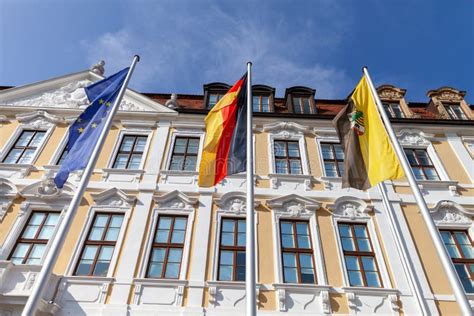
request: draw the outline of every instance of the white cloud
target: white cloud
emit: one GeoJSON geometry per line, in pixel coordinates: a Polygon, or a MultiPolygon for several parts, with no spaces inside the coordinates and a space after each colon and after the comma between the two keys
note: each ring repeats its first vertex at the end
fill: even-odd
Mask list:
{"type": "Polygon", "coordinates": [[[238,79],[245,70],[246,62],[250,60],[254,65],[254,83],[268,84],[277,88],[277,95],[282,95],[285,88],[295,85],[309,86],[317,89],[317,96],[329,98],[345,96],[348,91],[343,91],[347,79],[345,73],[333,65],[317,61],[329,60],[328,55],[338,49],[344,32],[348,26],[346,12],[341,8],[328,1],[313,2],[314,7],[295,8],[303,10],[299,16],[281,12],[290,4],[258,7],[252,3],[243,3],[249,7],[239,9],[220,6],[212,2],[201,2],[175,5],[174,2],[160,2],[159,6],[146,1],[146,6],[136,6],[129,12],[125,23],[120,30],[103,34],[89,42],[83,42],[89,63],[94,63],[101,58],[106,60],[106,69],[109,74],[128,65],[133,55],[139,53],[142,59],[133,78],[132,86],[142,91],[153,92],[202,93],[202,84],[214,81],[222,81],[230,83],[238,79]]]}

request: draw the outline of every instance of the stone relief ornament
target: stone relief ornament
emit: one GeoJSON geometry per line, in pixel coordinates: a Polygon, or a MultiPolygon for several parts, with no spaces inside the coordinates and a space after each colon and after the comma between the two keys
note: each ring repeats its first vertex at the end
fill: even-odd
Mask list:
{"type": "MultiPolygon", "coordinates": [[[[237,215],[241,215],[246,213],[247,208],[246,203],[246,198],[245,193],[241,192],[229,192],[225,194],[220,198],[216,200],[216,203],[219,208],[218,210],[219,212],[230,213],[237,215]]],[[[260,202],[256,201],[254,203],[254,207],[258,206],[260,202]]]]}
{"type": "Polygon", "coordinates": [[[154,196],[155,201],[158,209],[169,210],[184,211],[189,212],[194,210],[194,207],[198,200],[197,198],[187,196],[187,195],[177,190],[170,192],[160,196],[154,196]]]}
{"type": "Polygon", "coordinates": [[[431,144],[430,139],[434,137],[434,135],[432,134],[425,133],[421,131],[413,129],[404,129],[397,133],[397,137],[402,145],[423,146],[428,146],[431,144]]]}
{"type": "Polygon", "coordinates": [[[380,99],[387,100],[392,100],[397,101],[403,98],[406,92],[406,90],[404,89],[398,88],[392,85],[382,85],[377,88],[378,96],[379,94],[380,99]]]}
{"type": "Polygon", "coordinates": [[[437,203],[435,207],[430,210],[432,217],[436,224],[463,224],[472,225],[472,218],[474,215],[474,211],[469,211],[464,208],[455,202],[444,200],[437,203]]]}
{"type": "Polygon", "coordinates": [[[267,205],[274,210],[274,211],[278,216],[301,217],[299,216],[307,217],[311,216],[316,210],[320,208],[321,203],[312,199],[307,198],[294,194],[281,197],[272,199],[267,201],[267,205]]]}
{"type": "Polygon", "coordinates": [[[99,193],[91,194],[94,200],[96,205],[114,207],[131,207],[136,199],[134,196],[128,195],[120,189],[114,188],[110,188],[112,189],[105,190],[99,193]]]}
{"type": "Polygon", "coordinates": [[[170,99],[166,101],[165,106],[171,109],[175,109],[178,108],[177,96],[178,95],[174,93],[172,94],[170,99]]]}
{"type": "Polygon", "coordinates": [[[328,205],[328,207],[331,211],[336,217],[343,217],[351,219],[360,218],[365,218],[368,216],[367,213],[372,210],[372,207],[367,205],[364,201],[353,197],[348,196],[344,196],[337,199],[332,205],[328,205]]]}
{"type": "Polygon", "coordinates": [[[458,102],[462,101],[466,93],[465,91],[461,91],[450,87],[442,87],[440,88],[435,90],[431,90],[427,92],[428,97],[432,98],[436,98],[438,101],[451,102],[458,102]]]}

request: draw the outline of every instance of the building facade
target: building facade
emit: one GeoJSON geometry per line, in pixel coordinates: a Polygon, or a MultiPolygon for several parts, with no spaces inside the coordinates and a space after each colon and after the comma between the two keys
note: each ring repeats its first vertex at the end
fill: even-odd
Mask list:
{"type": "MultiPolygon", "coordinates": [[[[242,315],[245,311],[245,174],[229,176],[214,188],[201,188],[197,186],[198,170],[204,137],[204,116],[230,86],[222,83],[205,84],[203,95],[145,94],[127,90],[51,277],[40,307],[41,314],[71,315],[242,315]]],[[[457,315],[459,308],[406,179],[391,181],[367,191],[340,188],[344,157],[332,122],[333,117],[345,104],[345,100],[323,100],[315,97],[316,90],[306,87],[287,88],[283,98],[276,98],[274,87],[254,85],[255,204],[257,251],[256,259],[258,313],[262,315],[371,314],[400,315],[419,315],[424,308],[430,315],[457,315]],[[380,190],[387,192],[389,203],[383,204],[380,190]]],[[[99,65],[88,70],[24,86],[0,90],[0,315],[20,315],[46,253],[78,184],[82,172],[73,173],[61,192],[56,189],[52,180],[64,155],[68,127],[88,104],[83,87],[102,78],[103,68],[99,65]]],[[[474,255],[472,246],[474,207],[474,111],[464,99],[465,92],[446,87],[428,91],[428,103],[415,103],[405,100],[405,90],[384,84],[378,92],[418,180],[424,196],[469,298],[474,305],[474,255]]]]}

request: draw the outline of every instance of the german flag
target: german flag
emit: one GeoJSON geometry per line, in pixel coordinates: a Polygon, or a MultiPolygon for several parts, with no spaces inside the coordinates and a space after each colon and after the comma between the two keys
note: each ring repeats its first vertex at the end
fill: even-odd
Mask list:
{"type": "Polygon", "coordinates": [[[336,129],[344,151],[344,172],[342,176],[342,188],[351,187],[358,189],[364,190],[376,185],[378,183],[390,179],[397,179],[403,176],[404,173],[390,141],[377,109],[374,97],[371,91],[366,77],[364,76],[355,89],[349,99],[348,103],[333,120],[336,129]]]}
{"type": "Polygon", "coordinates": [[[247,121],[246,116],[247,107],[246,102],[247,73],[234,84],[234,85],[219,101],[210,111],[205,119],[206,131],[206,135],[199,170],[199,186],[204,187],[211,187],[218,183],[228,175],[246,171],[246,125],[247,121]]]}

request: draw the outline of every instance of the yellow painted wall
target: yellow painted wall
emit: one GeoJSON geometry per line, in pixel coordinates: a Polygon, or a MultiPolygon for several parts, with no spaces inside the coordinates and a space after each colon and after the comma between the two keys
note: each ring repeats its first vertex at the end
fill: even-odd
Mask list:
{"type": "Polygon", "coordinates": [[[59,150],[59,145],[66,132],[67,132],[68,126],[63,125],[59,125],[54,127],[53,131],[50,136],[41,153],[39,154],[35,164],[37,166],[49,165],[52,157],[57,150],[59,150]]]}
{"type": "Polygon", "coordinates": [[[429,284],[434,294],[452,294],[451,288],[448,280],[429,234],[425,223],[418,209],[415,205],[407,205],[401,206],[408,225],[409,229],[414,242],[429,284]]]}
{"type": "Polygon", "coordinates": [[[260,303],[259,301],[258,309],[261,310],[273,311],[277,310],[276,293],[275,291],[260,291],[259,297],[260,303]]]}
{"type": "Polygon", "coordinates": [[[332,312],[338,314],[349,314],[349,308],[347,303],[347,299],[345,295],[346,294],[342,294],[330,293],[329,295],[332,312]]]}
{"type": "Polygon", "coordinates": [[[454,301],[435,301],[437,307],[440,313],[440,315],[447,316],[456,316],[461,315],[461,310],[460,312],[459,305],[454,301]]]}
{"type": "Polygon", "coordinates": [[[258,279],[259,283],[270,284],[275,282],[275,272],[274,268],[275,264],[274,259],[273,230],[272,218],[273,216],[272,211],[266,207],[264,202],[257,208],[258,222],[257,230],[258,246],[258,273],[259,277],[258,279]]]}
{"type": "Polygon", "coordinates": [[[17,217],[20,210],[21,203],[22,203],[24,199],[22,198],[16,198],[13,202],[12,204],[7,211],[3,219],[0,223],[0,244],[2,244],[3,245],[17,217]]]}
{"type": "Polygon", "coordinates": [[[448,175],[451,180],[459,181],[461,183],[471,183],[471,182],[463,167],[461,163],[454,152],[453,152],[452,148],[447,141],[440,142],[434,141],[432,143],[438,156],[442,163],[448,175]]]}
{"type": "Polygon", "coordinates": [[[0,148],[3,148],[7,142],[8,142],[15,131],[19,124],[16,120],[12,120],[12,122],[7,123],[5,122],[1,123],[0,130],[0,148]]]}
{"type": "Polygon", "coordinates": [[[255,133],[255,174],[259,176],[266,176],[270,172],[270,168],[269,164],[270,162],[269,155],[268,134],[264,133],[255,133]]]}
{"type": "MultiPolygon", "coordinates": [[[[78,209],[71,226],[69,230],[65,241],[60,252],[58,259],[54,267],[53,272],[58,275],[64,275],[72,257],[73,253],[76,248],[77,243],[80,235],[84,228],[85,221],[87,217],[90,206],[93,204],[93,200],[90,194],[90,192],[86,192],[78,209]]],[[[86,230],[89,228],[85,228],[86,230]]]]}
{"type": "Polygon", "coordinates": [[[309,173],[315,177],[319,177],[322,176],[322,172],[319,153],[318,152],[317,145],[314,137],[306,136],[305,138],[307,153],[308,160],[309,166],[309,173]]]}

